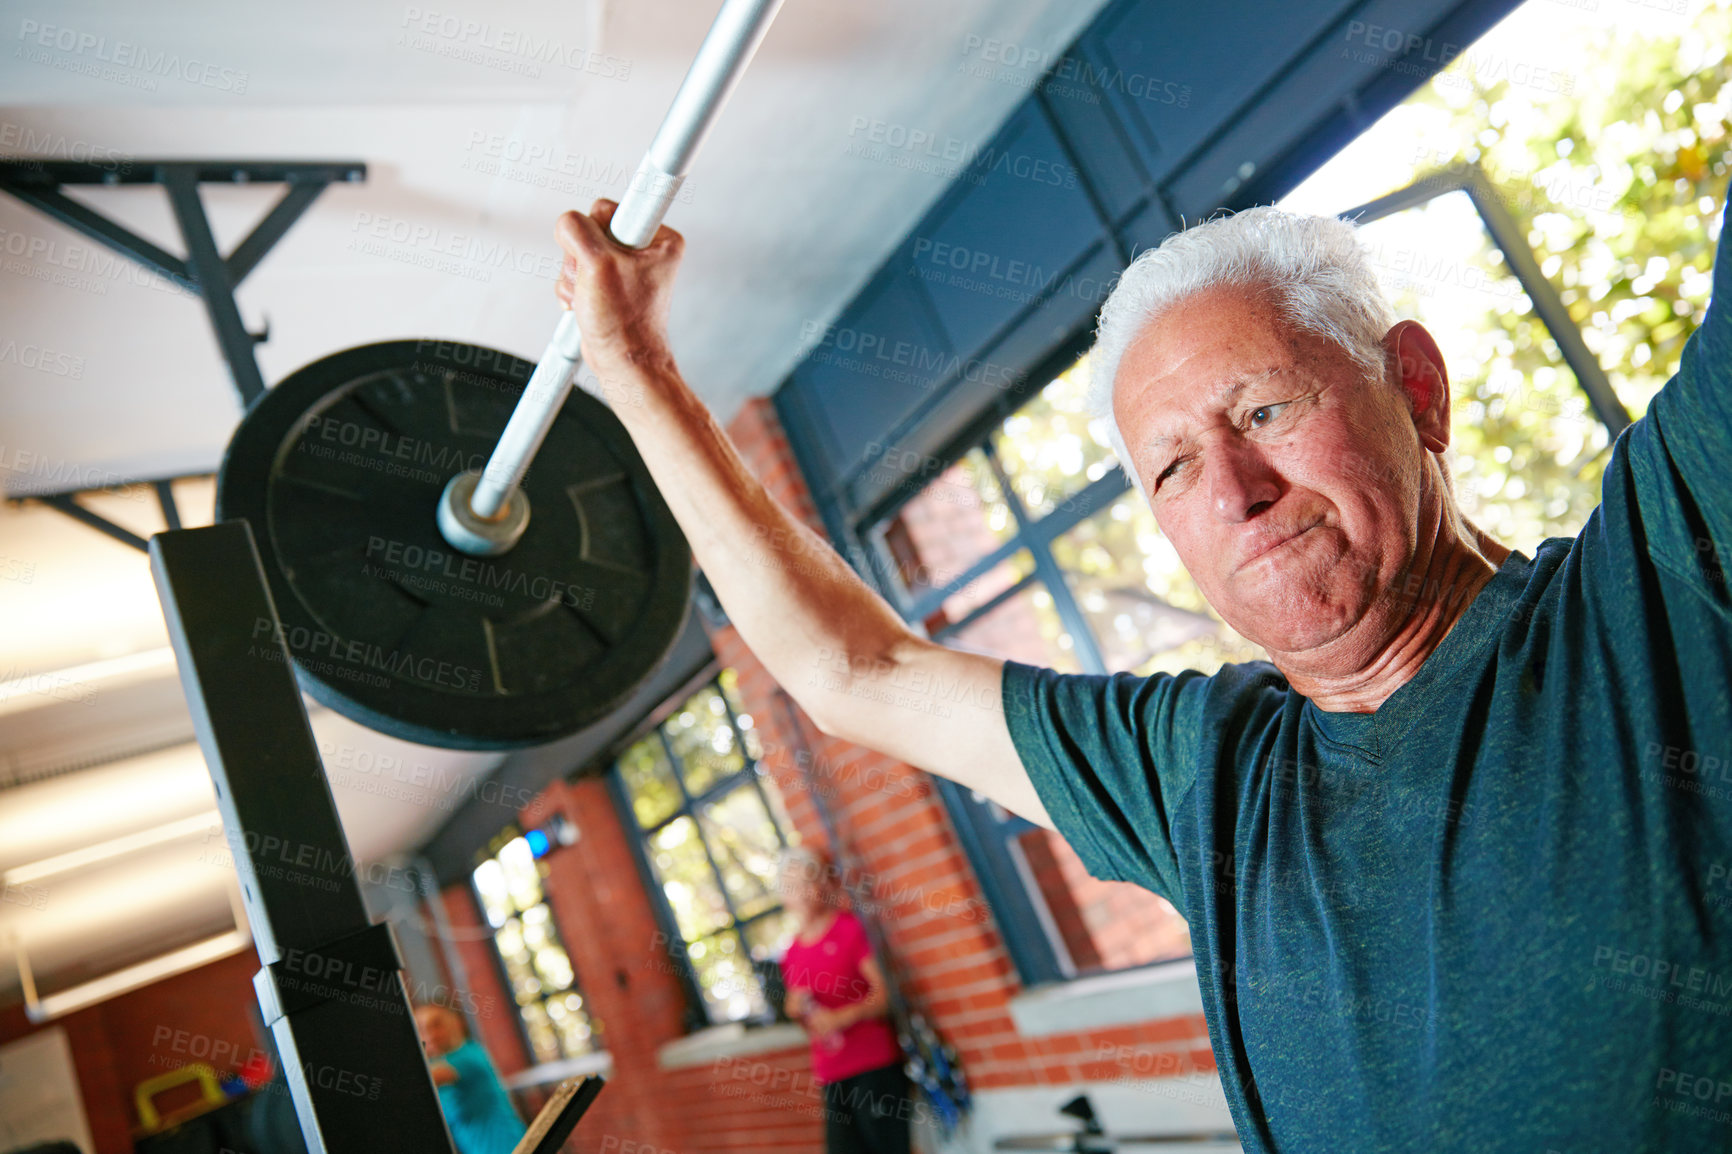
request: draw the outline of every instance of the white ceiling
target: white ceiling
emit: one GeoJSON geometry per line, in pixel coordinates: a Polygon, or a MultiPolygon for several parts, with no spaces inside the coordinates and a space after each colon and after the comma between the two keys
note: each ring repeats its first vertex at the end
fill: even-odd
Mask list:
{"type": "MultiPolygon", "coordinates": [[[[258,350],[267,383],[337,349],[394,337],[431,335],[492,345],[535,359],[554,326],[552,222],[560,211],[622,190],[717,7],[713,0],[643,0],[627,5],[521,1],[456,8],[319,2],[289,5],[71,3],[44,9],[17,4],[1,26],[15,33],[34,20],[0,72],[0,143],[48,154],[365,160],[368,181],[329,190],[239,291],[243,315],[255,330],[269,318],[272,339],[258,350]],[[229,69],[232,90],[125,69],[118,75],[157,82],[149,93],[69,70],[115,54],[120,41],[229,69]],[[486,44],[550,41],[624,80],[548,63],[534,79],[497,66],[524,58],[420,28],[415,12],[481,23],[486,44]],[[71,32],[104,42],[84,52],[40,48],[35,37],[75,44],[71,32]],[[489,150],[538,156],[488,173],[489,150]],[[486,64],[438,54],[474,48],[486,64]]],[[[1033,0],[789,0],[699,159],[669,222],[690,238],[671,328],[687,377],[725,419],[745,397],[767,393],[944,187],[944,177],[848,153],[874,120],[980,146],[1027,90],[960,71],[982,40],[1004,40],[1050,52],[1069,42],[1101,3],[1033,0]]],[[[76,359],[77,379],[0,360],[0,440],[40,456],[131,476],[214,464],[240,413],[199,304],[175,293],[38,256],[0,272],[0,339],[26,340],[76,359]]],[[[178,236],[159,188],[84,189],[75,195],[178,253],[178,236]]],[[[220,243],[232,246],[277,196],[276,188],[211,186],[205,191],[220,243]]],[[[0,196],[0,230],[64,247],[83,241],[28,208],[0,196]]]]}
{"type": "MultiPolygon", "coordinates": [[[[339,348],[410,335],[473,341],[535,358],[554,325],[551,224],[559,212],[622,191],[717,7],[716,0],[389,4],[64,1],[51,6],[4,1],[0,13],[9,44],[0,77],[0,154],[58,157],[363,160],[367,182],[329,189],[239,290],[247,324],[272,330],[257,354],[267,383],[339,348]],[[207,84],[143,67],[140,59],[213,67],[207,84]]],[[[972,77],[960,68],[984,41],[1010,41],[1049,54],[1069,44],[1103,0],[788,0],[668,219],[690,242],[672,317],[673,343],[691,382],[725,419],[748,397],[768,393],[945,186],[945,176],[850,154],[863,125],[879,120],[969,150],[985,142],[1027,89],[972,77]]],[[[0,684],[0,766],[0,872],[208,812],[209,786],[164,648],[167,641],[144,556],[38,505],[0,505],[0,684]]],[[[241,414],[201,307],[8,197],[0,196],[0,487],[17,494],[214,468],[241,414]],[[23,346],[50,351],[50,369],[27,367],[23,346]]],[[[228,870],[207,829],[44,879],[0,902],[0,942],[21,935],[47,987],[61,985],[226,927],[228,870]]],[[[407,746],[317,710],[312,719],[352,849],[366,863],[421,844],[498,758],[407,746]],[[442,786],[412,790],[356,767],[386,756],[442,786]]],[[[72,194],[177,254],[183,251],[160,188],[78,189],[72,194]]],[[[204,195],[221,246],[229,249],[280,194],[274,187],[208,186],[204,195]]],[[[165,527],[145,490],[94,497],[90,505],[145,536],[165,527]]],[[[188,524],[209,523],[212,486],[197,480],[176,486],[188,524]]],[[[17,987],[11,952],[0,946],[0,990],[17,987]]]]}

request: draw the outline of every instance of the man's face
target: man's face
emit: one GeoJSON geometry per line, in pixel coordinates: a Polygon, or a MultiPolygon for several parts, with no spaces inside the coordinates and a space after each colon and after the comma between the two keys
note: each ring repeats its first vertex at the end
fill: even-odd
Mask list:
{"type": "Polygon", "coordinates": [[[1410,564],[1415,552],[1423,460],[1422,446],[1402,388],[1366,376],[1345,353],[1324,340],[1290,329],[1263,295],[1233,286],[1198,293],[1168,310],[1140,334],[1124,355],[1117,378],[1115,409],[1123,436],[1160,525],[1212,606],[1233,627],[1274,654],[1300,653],[1338,639],[1374,609],[1378,595],[1410,564]]]}

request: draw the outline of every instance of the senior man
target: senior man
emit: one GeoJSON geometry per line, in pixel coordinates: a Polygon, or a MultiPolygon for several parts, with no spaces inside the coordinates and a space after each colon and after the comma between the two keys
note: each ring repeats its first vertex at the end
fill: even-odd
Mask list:
{"type": "Polygon", "coordinates": [[[558,222],[568,261],[558,292],[582,323],[585,356],[607,386],[628,386],[635,403],[616,406],[744,640],[824,730],[952,779],[1065,836],[1095,876],[1137,883],[1170,899],[1190,922],[1199,983],[1224,1090],[1246,1149],[1296,1151],[1689,1151],[1732,1148],[1732,784],[1700,773],[1732,756],[1732,598],[1719,559],[1732,554],[1732,270],[1717,261],[1715,304],[1684,350],[1682,369],[1613,449],[1599,506],[1577,538],[1546,540],[1530,558],[1487,537],[1456,506],[1444,453],[1452,437],[1448,367],[1423,326],[1393,318],[1349,224],[1261,208],[1194,226],[1132,263],[1104,308],[1091,369],[1125,463],[1210,604],[1274,661],[1171,676],[1070,676],[945,648],[919,637],[758,483],[676,369],[663,329],[681,238],[665,228],[645,252],[625,252],[604,234],[613,204],[558,222]],[[1003,706],[920,713],[873,689],[880,678],[1003,706]]]}

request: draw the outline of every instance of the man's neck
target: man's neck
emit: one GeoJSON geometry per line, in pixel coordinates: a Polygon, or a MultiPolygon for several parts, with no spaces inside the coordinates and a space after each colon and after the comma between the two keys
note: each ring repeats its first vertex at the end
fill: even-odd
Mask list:
{"type": "Polygon", "coordinates": [[[1412,679],[1441,643],[1511,552],[1450,508],[1440,508],[1421,541],[1412,565],[1383,591],[1380,601],[1352,630],[1319,649],[1301,654],[1271,654],[1293,688],[1328,712],[1375,712],[1395,691],[1412,679]]]}

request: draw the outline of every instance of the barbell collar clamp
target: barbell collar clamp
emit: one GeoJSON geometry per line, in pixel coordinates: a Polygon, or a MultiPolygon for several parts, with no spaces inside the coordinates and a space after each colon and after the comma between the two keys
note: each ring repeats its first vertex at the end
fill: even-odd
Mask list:
{"type": "Polygon", "coordinates": [[[513,488],[498,518],[482,518],[472,508],[473,495],[482,475],[481,470],[471,470],[454,476],[444,489],[439,502],[437,517],[441,534],[451,546],[469,555],[488,557],[502,555],[515,546],[528,526],[530,515],[528,496],[519,488],[513,488]]]}

